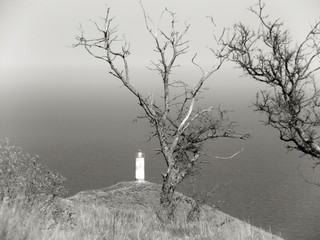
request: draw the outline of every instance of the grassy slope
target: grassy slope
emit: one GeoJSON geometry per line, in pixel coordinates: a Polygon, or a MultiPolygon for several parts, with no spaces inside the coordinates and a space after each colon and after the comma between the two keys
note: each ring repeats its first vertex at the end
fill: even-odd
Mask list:
{"type": "Polygon", "coordinates": [[[8,208],[3,203],[0,207],[0,239],[23,239],[27,240],[54,239],[89,239],[171,239],[241,239],[245,240],[254,239],[268,240],[275,239],[279,240],[282,239],[225,214],[208,206],[204,206],[201,210],[199,221],[189,222],[186,221],[186,216],[191,206],[192,200],[177,192],[176,197],[181,200],[177,206],[175,213],[175,220],[170,223],[162,221],[160,212],[159,201],[160,185],[151,183],[122,182],[107,188],[95,190],[90,190],[81,192],[67,199],[62,199],[60,203],[61,209],[66,209],[62,223],[57,225],[47,219],[39,220],[34,213],[27,214],[18,206],[8,208]]]}

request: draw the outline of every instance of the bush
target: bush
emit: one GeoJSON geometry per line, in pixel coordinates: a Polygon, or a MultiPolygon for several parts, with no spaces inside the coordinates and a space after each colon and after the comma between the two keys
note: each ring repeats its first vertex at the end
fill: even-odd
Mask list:
{"type": "Polygon", "coordinates": [[[61,197],[65,196],[67,192],[63,185],[66,179],[59,174],[55,174],[49,170],[43,165],[39,163],[39,157],[23,153],[22,148],[11,145],[7,138],[3,140],[0,140],[0,200],[6,199],[10,201],[14,200],[19,196],[23,195],[29,201],[41,196],[54,198],[57,197],[61,197]]]}

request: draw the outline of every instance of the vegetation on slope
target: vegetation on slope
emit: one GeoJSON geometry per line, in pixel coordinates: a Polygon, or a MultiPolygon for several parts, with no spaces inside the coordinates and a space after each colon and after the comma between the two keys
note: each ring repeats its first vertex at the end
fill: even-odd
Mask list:
{"type": "Polygon", "coordinates": [[[36,205],[31,209],[25,209],[17,202],[12,205],[0,204],[0,239],[23,239],[27,240],[54,239],[94,240],[103,239],[219,239],[247,239],[280,240],[280,238],[225,214],[208,206],[202,206],[198,220],[187,220],[188,213],[192,207],[193,200],[179,193],[174,197],[178,202],[173,221],[168,222],[162,220],[159,205],[160,184],[126,182],[117,184],[109,188],[81,192],[68,199],[61,199],[55,203],[56,209],[60,209],[61,214],[57,218],[55,214],[40,215],[36,205]]]}
{"type": "Polygon", "coordinates": [[[24,153],[22,148],[10,144],[8,139],[0,140],[0,199],[6,199],[6,201],[14,201],[18,195],[23,195],[25,199],[31,201],[35,198],[41,196],[52,197],[52,198],[65,196],[67,192],[64,186],[65,178],[58,174],[52,172],[42,164],[39,163],[39,156],[33,156],[24,153]]]}

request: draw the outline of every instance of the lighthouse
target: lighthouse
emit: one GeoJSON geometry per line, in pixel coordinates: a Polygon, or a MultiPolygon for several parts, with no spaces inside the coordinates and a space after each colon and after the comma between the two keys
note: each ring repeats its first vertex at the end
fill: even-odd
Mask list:
{"type": "Polygon", "coordinates": [[[145,155],[140,149],[136,155],[136,163],[135,174],[135,178],[137,182],[144,182],[145,180],[145,155]]]}

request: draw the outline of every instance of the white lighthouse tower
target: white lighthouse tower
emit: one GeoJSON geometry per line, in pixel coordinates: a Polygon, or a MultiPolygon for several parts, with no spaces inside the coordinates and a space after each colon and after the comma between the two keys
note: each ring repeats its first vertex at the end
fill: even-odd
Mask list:
{"type": "Polygon", "coordinates": [[[144,182],[145,180],[145,154],[141,152],[141,150],[140,149],[136,155],[136,162],[135,177],[136,181],[140,182],[144,182]]]}

